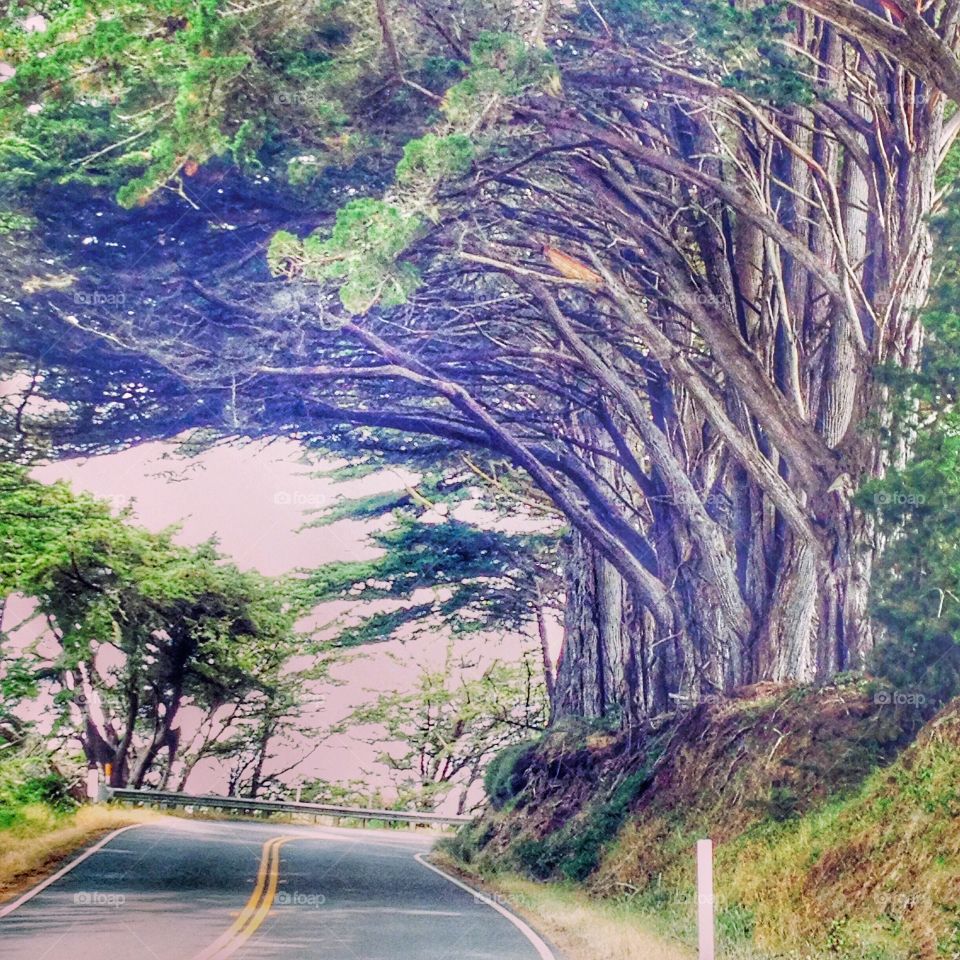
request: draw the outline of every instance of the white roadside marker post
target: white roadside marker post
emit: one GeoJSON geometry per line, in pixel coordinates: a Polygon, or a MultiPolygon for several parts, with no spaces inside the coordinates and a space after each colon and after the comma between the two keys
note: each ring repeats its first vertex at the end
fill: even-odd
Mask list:
{"type": "Polygon", "coordinates": [[[98,802],[100,799],[100,784],[99,771],[98,767],[94,766],[87,769],[86,786],[86,792],[88,800],[92,802],[98,802]]]}
{"type": "Polygon", "coordinates": [[[713,845],[710,839],[697,840],[696,850],[697,870],[697,880],[698,960],[715,960],[714,902],[713,883],[713,845]]]}

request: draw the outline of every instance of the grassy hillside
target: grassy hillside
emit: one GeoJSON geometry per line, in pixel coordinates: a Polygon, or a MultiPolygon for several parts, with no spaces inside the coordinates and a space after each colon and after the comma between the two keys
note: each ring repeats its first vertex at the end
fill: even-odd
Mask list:
{"type": "Polygon", "coordinates": [[[560,727],[538,743],[513,751],[492,768],[488,785],[499,807],[450,842],[448,851],[487,874],[508,870],[533,878],[581,886],[593,895],[615,901],[646,917],[660,931],[687,943],[693,940],[693,844],[698,837],[711,836],[717,843],[718,924],[727,957],[835,957],[850,960],[960,959],[960,704],[955,703],[924,726],[915,706],[894,706],[870,684],[849,679],[822,690],[754,688],[735,701],[701,706],[674,722],[633,738],[572,726],[560,727]]]}

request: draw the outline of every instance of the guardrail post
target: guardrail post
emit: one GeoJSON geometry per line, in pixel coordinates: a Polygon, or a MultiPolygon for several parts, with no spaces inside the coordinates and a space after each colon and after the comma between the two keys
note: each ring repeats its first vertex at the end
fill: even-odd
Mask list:
{"type": "Polygon", "coordinates": [[[713,845],[710,839],[697,840],[696,850],[697,870],[697,909],[699,960],[715,960],[715,931],[713,877],[713,845]]]}

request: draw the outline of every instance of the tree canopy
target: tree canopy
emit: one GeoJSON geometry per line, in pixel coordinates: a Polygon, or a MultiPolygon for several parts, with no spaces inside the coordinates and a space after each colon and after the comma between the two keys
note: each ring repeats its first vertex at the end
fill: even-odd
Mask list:
{"type": "MultiPolygon", "coordinates": [[[[237,435],[292,435],[331,449],[386,450],[391,457],[462,454],[515,471],[569,523],[567,643],[557,686],[558,711],[640,719],[688,700],[762,679],[814,680],[865,662],[874,643],[866,602],[880,537],[854,492],[903,457],[881,441],[892,389],[878,369],[917,367],[933,245],[927,226],[953,176],[960,90],[956,4],[813,0],[780,3],[618,0],[567,5],[461,4],[372,0],[330,4],[126,3],[108,11],[80,0],[45,11],[22,6],[4,22],[8,80],[0,87],[0,119],[10,138],[10,213],[38,224],[7,235],[5,369],[19,371],[25,395],[46,397],[46,441],[53,449],[102,449],[195,428],[237,435]]],[[[3,434],[16,450],[19,422],[38,405],[7,404],[3,434]]]]}
{"type": "Polygon", "coordinates": [[[960,316],[957,312],[960,212],[954,196],[934,224],[938,241],[936,280],[924,318],[927,335],[922,362],[916,371],[889,369],[882,372],[896,394],[895,417],[885,437],[892,448],[910,445],[912,454],[908,462],[866,486],[859,497],[865,508],[877,514],[887,542],[875,575],[873,611],[886,633],[872,658],[872,668],[890,677],[897,689],[922,695],[931,709],[960,694],[960,516],[956,507],[960,490],[960,414],[956,405],[960,394],[960,316]]]}

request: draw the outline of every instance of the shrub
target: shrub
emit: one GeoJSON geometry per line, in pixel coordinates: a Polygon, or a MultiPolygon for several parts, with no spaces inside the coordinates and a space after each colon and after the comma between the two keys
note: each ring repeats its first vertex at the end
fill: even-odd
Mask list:
{"type": "Polygon", "coordinates": [[[50,769],[44,758],[28,756],[11,758],[0,765],[0,829],[7,829],[20,823],[25,819],[36,819],[39,810],[46,810],[52,816],[72,809],[75,804],[69,793],[70,785],[68,780],[60,774],[50,769]]]}
{"type": "Polygon", "coordinates": [[[616,838],[628,815],[631,805],[650,781],[650,771],[646,766],[625,777],[613,791],[609,798],[584,815],[569,821],[558,830],[539,840],[527,839],[518,842],[513,848],[513,854],[518,865],[535,878],[545,880],[558,875],[576,882],[584,881],[598,867],[605,846],[616,838]]]}
{"type": "Polygon", "coordinates": [[[438,849],[465,864],[472,863],[476,854],[491,839],[492,833],[490,826],[472,822],[464,825],[452,836],[442,838],[437,845],[438,849]]]}
{"type": "Polygon", "coordinates": [[[494,809],[500,810],[521,792],[526,784],[526,778],[538,741],[528,741],[512,745],[499,752],[488,764],[484,777],[484,787],[488,798],[494,809]]]}

